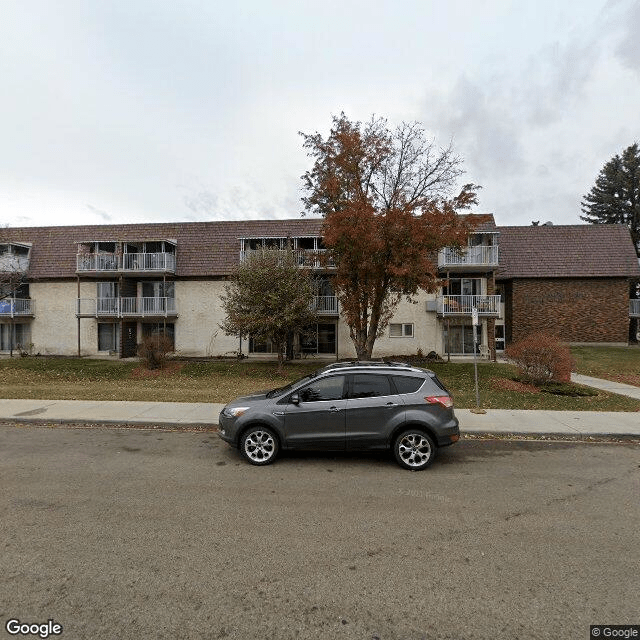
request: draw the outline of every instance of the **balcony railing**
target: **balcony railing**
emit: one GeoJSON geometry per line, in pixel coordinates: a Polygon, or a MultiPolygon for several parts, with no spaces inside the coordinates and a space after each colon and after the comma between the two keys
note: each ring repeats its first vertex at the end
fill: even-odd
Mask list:
{"type": "Polygon", "coordinates": [[[111,317],[162,317],[173,316],[177,314],[175,298],[163,297],[124,297],[122,298],[109,298],[77,299],[76,315],[80,316],[111,317]]]}
{"type": "Polygon", "coordinates": [[[95,254],[83,254],[77,255],[77,272],[87,273],[96,272],[115,272],[119,271],[136,272],[175,272],[176,258],[174,253],[160,252],[162,253],[135,253],[117,254],[113,253],[95,254]]]}
{"type": "Polygon", "coordinates": [[[320,315],[338,315],[338,300],[336,296],[314,296],[314,310],[320,315]]]}
{"type": "MultiPolygon", "coordinates": [[[[301,267],[320,269],[318,268],[331,268],[335,266],[330,258],[326,257],[327,249],[317,250],[298,249],[292,251],[296,264],[301,267]]],[[[256,249],[254,250],[241,250],[240,255],[240,260],[243,261],[256,254],[265,253],[272,250],[267,249],[256,249]]],[[[283,255],[287,254],[287,250],[274,250],[283,255]]]]}
{"type": "Polygon", "coordinates": [[[629,300],[629,315],[632,317],[640,317],[640,299],[629,300]]]}
{"type": "Polygon", "coordinates": [[[442,268],[461,267],[487,267],[498,266],[498,245],[486,246],[478,246],[466,247],[462,249],[446,248],[439,252],[438,261],[438,266],[442,268]]]}
{"type": "Polygon", "coordinates": [[[123,255],[123,271],[162,271],[175,272],[176,258],[175,253],[127,253],[123,255]]]}
{"type": "Polygon", "coordinates": [[[0,272],[11,273],[23,273],[27,271],[29,267],[29,256],[16,255],[10,254],[4,254],[0,256],[0,272]]]}
{"type": "Polygon", "coordinates": [[[500,316],[500,295],[494,295],[487,296],[477,295],[446,295],[437,298],[437,312],[441,315],[471,315],[473,308],[476,308],[479,316],[500,316]]]}
{"type": "Polygon", "coordinates": [[[32,316],[34,315],[34,301],[30,299],[10,298],[5,298],[0,301],[0,317],[32,316]]]}

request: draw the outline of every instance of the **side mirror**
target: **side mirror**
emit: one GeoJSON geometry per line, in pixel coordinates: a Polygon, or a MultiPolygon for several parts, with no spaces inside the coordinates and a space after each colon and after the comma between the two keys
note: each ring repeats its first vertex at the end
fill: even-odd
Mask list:
{"type": "Polygon", "coordinates": [[[290,402],[296,405],[299,405],[300,401],[300,398],[298,393],[293,393],[290,398],[290,402]]]}

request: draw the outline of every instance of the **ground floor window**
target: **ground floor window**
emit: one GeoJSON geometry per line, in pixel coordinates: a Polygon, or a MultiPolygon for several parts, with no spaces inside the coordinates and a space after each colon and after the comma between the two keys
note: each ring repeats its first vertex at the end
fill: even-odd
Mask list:
{"type": "Polygon", "coordinates": [[[391,323],[389,326],[390,332],[389,334],[391,338],[402,337],[413,337],[414,333],[414,327],[413,323],[391,323]]]}
{"type": "Polygon", "coordinates": [[[336,327],[335,323],[320,323],[308,328],[300,337],[300,351],[305,354],[336,354],[336,327]]]}
{"type": "Polygon", "coordinates": [[[98,323],[98,351],[119,351],[119,324],[115,323],[98,323]]]}
{"type": "Polygon", "coordinates": [[[13,349],[23,349],[28,351],[30,343],[30,325],[23,323],[9,324],[11,323],[4,323],[0,325],[0,351],[9,351],[13,349]]]}
{"type": "MultiPolygon", "coordinates": [[[[444,338],[444,352],[452,354],[473,354],[474,350],[473,339],[473,326],[470,324],[452,324],[448,327],[445,323],[443,334],[444,338]]],[[[482,327],[478,326],[478,348],[476,352],[479,353],[479,348],[481,341],[482,327]]]]}
{"type": "Polygon", "coordinates": [[[164,334],[170,338],[173,348],[175,348],[175,327],[174,323],[142,323],[142,333],[143,337],[149,337],[158,336],[164,334]]]}
{"type": "Polygon", "coordinates": [[[271,340],[268,339],[249,337],[249,353],[266,353],[268,354],[277,352],[276,349],[271,340]]]}

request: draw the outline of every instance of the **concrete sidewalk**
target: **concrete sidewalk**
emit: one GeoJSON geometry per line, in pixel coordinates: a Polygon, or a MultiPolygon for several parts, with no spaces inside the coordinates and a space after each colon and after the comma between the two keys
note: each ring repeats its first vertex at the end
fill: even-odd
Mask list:
{"type": "MultiPolygon", "coordinates": [[[[219,414],[224,405],[213,403],[136,402],[0,399],[0,420],[26,422],[88,423],[191,426],[216,426],[219,414]]],[[[530,410],[489,410],[484,414],[476,414],[467,409],[455,409],[462,432],[472,433],[555,434],[580,436],[593,435],[629,435],[640,436],[640,412],[597,412],[530,410]]]]}
{"type": "Polygon", "coordinates": [[[574,373],[571,373],[571,381],[577,384],[591,387],[620,395],[624,395],[636,399],[640,400],[640,387],[630,385],[592,377],[574,373]]]}

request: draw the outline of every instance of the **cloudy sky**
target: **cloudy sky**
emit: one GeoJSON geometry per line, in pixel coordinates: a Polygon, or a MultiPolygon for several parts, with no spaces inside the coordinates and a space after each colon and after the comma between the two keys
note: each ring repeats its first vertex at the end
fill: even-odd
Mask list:
{"type": "Polygon", "coordinates": [[[119,222],[213,220],[299,217],[301,175],[309,166],[298,131],[328,133],[332,114],[346,113],[351,119],[366,120],[373,114],[387,117],[390,123],[419,120],[440,145],[452,143],[464,161],[465,179],[482,185],[478,211],[494,213],[499,224],[530,224],[533,219],[568,224],[579,222],[581,196],[589,190],[603,164],[640,137],[640,0],[448,0],[325,0],[316,4],[297,0],[105,0],[3,0],[0,27],[0,224],[9,226],[119,222]]]}

